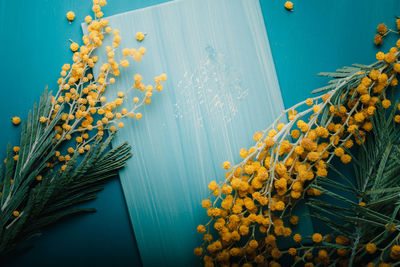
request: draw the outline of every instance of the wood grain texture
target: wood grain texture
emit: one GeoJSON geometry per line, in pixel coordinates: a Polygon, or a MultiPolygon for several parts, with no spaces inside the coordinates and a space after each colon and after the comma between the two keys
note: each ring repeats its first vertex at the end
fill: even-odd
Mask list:
{"type": "MultiPolygon", "coordinates": [[[[207,222],[205,210],[200,205],[202,199],[208,196],[207,185],[212,180],[220,181],[225,178],[221,165],[223,161],[237,162],[239,148],[252,146],[252,134],[267,127],[283,111],[283,103],[268,42],[266,31],[258,0],[183,0],[108,17],[112,26],[120,30],[122,38],[121,48],[144,45],[147,50],[144,60],[129,70],[123,70],[120,80],[107,90],[107,98],[114,98],[119,90],[126,91],[132,86],[134,73],[142,73],[146,83],[152,83],[151,78],[164,72],[169,76],[163,92],[155,94],[151,105],[145,106],[143,119],[139,121],[128,120],[114,142],[119,143],[127,140],[134,146],[134,155],[120,176],[143,264],[147,266],[193,266],[199,261],[193,255],[193,248],[200,243],[200,236],[195,230],[198,224],[207,222]],[[145,40],[139,44],[134,36],[138,30],[147,33],[145,40]]],[[[104,54],[98,54],[101,62],[105,62],[104,54]]],[[[105,46],[112,40],[106,38],[105,46]]]]}

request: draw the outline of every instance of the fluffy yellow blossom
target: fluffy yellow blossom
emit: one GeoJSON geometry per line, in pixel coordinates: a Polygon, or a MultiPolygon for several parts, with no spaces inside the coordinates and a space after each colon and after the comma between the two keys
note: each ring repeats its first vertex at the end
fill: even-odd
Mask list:
{"type": "Polygon", "coordinates": [[[355,121],[360,123],[361,121],[362,123],[365,119],[365,118],[364,114],[360,112],[361,113],[356,113],[354,116],[355,121]]]}
{"type": "Polygon", "coordinates": [[[304,152],[304,148],[301,146],[296,146],[294,152],[299,155],[302,155],[304,152]]]}
{"type": "Polygon", "coordinates": [[[197,231],[200,233],[204,233],[206,230],[205,226],[204,225],[200,225],[197,227],[197,231]]]}
{"type": "Polygon", "coordinates": [[[241,149],[239,155],[240,153],[240,157],[245,158],[248,156],[248,152],[247,149],[243,148],[241,149]]]}
{"type": "Polygon", "coordinates": [[[335,238],[335,243],[341,245],[348,245],[350,241],[349,238],[346,237],[342,235],[340,235],[335,238]]]}
{"type": "Polygon", "coordinates": [[[73,21],[75,17],[75,13],[72,11],[70,11],[66,13],[66,16],[69,21],[73,21]]]}
{"type": "Polygon", "coordinates": [[[216,190],[218,187],[218,183],[217,185],[216,181],[211,181],[208,186],[209,190],[212,191],[216,190]]]}
{"type": "Polygon", "coordinates": [[[289,248],[288,253],[290,254],[288,255],[294,256],[298,253],[297,252],[296,248],[289,248]]]}
{"type": "Polygon", "coordinates": [[[368,253],[373,254],[376,252],[377,248],[375,244],[373,243],[368,243],[365,248],[368,253]]]}
{"type": "Polygon", "coordinates": [[[222,186],[221,191],[223,194],[230,194],[232,191],[232,187],[228,185],[226,185],[226,184],[222,186]]]}
{"type": "Polygon", "coordinates": [[[384,83],[388,81],[388,75],[385,73],[381,73],[380,75],[379,73],[378,79],[379,83],[384,83]]]}
{"type": "Polygon", "coordinates": [[[368,102],[369,102],[371,98],[369,94],[364,94],[360,96],[360,101],[364,104],[368,104],[368,102]]]}
{"type": "Polygon", "coordinates": [[[167,74],[164,73],[160,75],[161,81],[164,81],[164,83],[167,79],[167,74]]]}
{"type": "Polygon", "coordinates": [[[386,25],[382,23],[383,24],[379,24],[377,27],[377,31],[378,33],[383,35],[384,34],[387,32],[387,27],[386,25]]]}
{"type": "Polygon", "coordinates": [[[285,8],[290,11],[293,10],[293,3],[290,1],[286,1],[284,5],[285,8]]]}
{"type": "Polygon", "coordinates": [[[344,153],[345,153],[343,148],[342,147],[339,147],[335,148],[334,152],[336,156],[340,157],[344,155],[344,153]]]}
{"type": "Polygon", "coordinates": [[[271,256],[275,259],[279,259],[282,255],[282,254],[281,250],[280,252],[278,248],[274,248],[271,252],[271,256]]]}
{"type": "Polygon", "coordinates": [[[328,254],[326,250],[322,249],[318,251],[318,257],[321,259],[328,258],[328,254]]]}
{"type": "Polygon", "coordinates": [[[294,215],[292,216],[291,216],[289,220],[292,225],[297,225],[299,222],[299,217],[294,215]]]}
{"type": "Polygon", "coordinates": [[[368,115],[372,116],[374,113],[376,109],[375,107],[371,106],[367,108],[367,111],[368,115]]]}
{"type": "Polygon", "coordinates": [[[384,59],[385,59],[386,62],[390,64],[390,63],[394,63],[397,59],[395,54],[391,52],[390,52],[386,54],[384,59]]]}
{"type": "Polygon", "coordinates": [[[313,108],[314,113],[316,113],[320,111],[321,107],[320,105],[314,105],[313,108]]]}
{"type": "Polygon", "coordinates": [[[383,40],[382,35],[378,34],[376,34],[374,38],[374,44],[378,46],[382,44],[383,42],[383,40]]]}
{"type": "Polygon", "coordinates": [[[313,162],[317,161],[320,157],[320,153],[318,152],[310,152],[308,155],[308,159],[313,162]]]}
{"type": "Polygon", "coordinates": [[[299,130],[295,129],[291,131],[291,134],[292,138],[296,139],[299,138],[300,134],[299,130]]]}
{"type": "Polygon", "coordinates": [[[285,207],[285,203],[282,201],[277,201],[279,202],[275,203],[275,209],[280,211],[284,209],[285,207]]]}
{"type": "Polygon", "coordinates": [[[84,18],[86,19],[84,19],[87,24],[90,24],[88,23],[92,22],[93,18],[92,20],[92,17],[89,15],[84,18]]]}
{"type": "Polygon", "coordinates": [[[374,70],[371,70],[369,75],[372,80],[377,80],[380,73],[378,70],[372,69],[374,70]]]}
{"type": "Polygon", "coordinates": [[[326,128],[319,126],[315,129],[317,135],[323,138],[327,138],[329,136],[329,132],[326,128]]]}
{"type": "Polygon", "coordinates": [[[136,34],[136,38],[138,41],[142,41],[143,40],[145,36],[143,32],[137,32],[136,34]]]}
{"type": "Polygon", "coordinates": [[[384,60],[385,58],[385,54],[382,52],[378,52],[376,55],[376,59],[379,60],[384,60]]]}
{"type": "Polygon", "coordinates": [[[382,101],[382,104],[383,108],[387,109],[388,108],[391,106],[391,101],[387,99],[386,99],[382,101]]]}
{"type": "Polygon", "coordinates": [[[263,134],[260,132],[256,132],[253,136],[254,141],[258,141],[262,138],[263,134]]]}
{"type": "Polygon", "coordinates": [[[129,67],[129,65],[130,65],[128,60],[121,60],[120,63],[121,66],[125,68],[129,67]]]}
{"type": "Polygon", "coordinates": [[[349,163],[351,160],[351,156],[347,154],[345,154],[340,157],[341,161],[345,164],[349,163]]]}
{"type": "Polygon", "coordinates": [[[312,237],[313,242],[318,243],[320,243],[322,240],[323,239],[321,234],[317,233],[314,233],[312,237]]]}
{"type": "Polygon", "coordinates": [[[257,248],[258,246],[258,242],[257,241],[253,239],[253,241],[252,239],[249,243],[249,246],[252,248],[257,248]]]}
{"type": "Polygon", "coordinates": [[[142,55],[146,54],[146,48],[142,47],[139,47],[138,52],[142,55]]]}
{"type": "Polygon", "coordinates": [[[203,249],[200,247],[198,247],[194,249],[194,255],[199,256],[201,256],[203,252],[203,249]]]}
{"type": "Polygon", "coordinates": [[[70,46],[71,51],[75,52],[79,49],[79,45],[77,43],[73,42],[72,42],[70,46]]]}
{"type": "Polygon", "coordinates": [[[208,199],[202,201],[202,206],[203,208],[207,208],[211,207],[211,203],[212,204],[210,200],[208,199]]]}
{"type": "Polygon", "coordinates": [[[363,129],[369,132],[370,131],[372,130],[373,126],[374,125],[370,122],[365,122],[362,126],[363,129]]]}
{"type": "Polygon", "coordinates": [[[18,125],[22,122],[21,121],[20,117],[16,116],[14,117],[12,117],[11,120],[14,125],[18,125]]]}
{"type": "Polygon", "coordinates": [[[302,236],[299,234],[295,234],[293,237],[293,241],[298,243],[302,241],[302,236]]]}
{"type": "Polygon", "coordinates": [[[399,63],[395,63],[393,66],[393,70],[398,73],[400,72],[400,64],[399,63]]]}
{"type": "Polygon", "coordinates": [[[400,257],[400,245],[393,245],[391,249],[390,256],[393,259],[399,259],[400,257]]]}
{"type": "Polygon", "coordinates": [[[267,148],[272,147],[275,143],[275,142],[272,137],[268,136],[267,136],[264,141],[266,145],[267,148]]]}
{"type": "Polygon", "coordinates": [[[311,106],[312,106],[314,102],[313,103],[313,99],[309,98],[305,101],[306,105],[311,106]]]}
{"type": "Polygon", "coordinates": [[[227,170],[231,168],[231,166],[230,162],[226,161],[222,164],[222,165],[225,170],[227,170]]]}
{"type": "Polygon", "coordinates": [[[41,123],[45,123],[47,120],[48,119],[43,116],[41,116],[39,120],[41,123]]]}
{"type": "Polygon", "coordinates": [[[305,138],[303,138],[300,143],[301,143],[301,146],[305,149],[309,151],[313,151],[316,150],[317,146],[317,144],[311,139],[307,137],[305,138]]]}
{"type": "Polygon", "coordinates": [[[249,230],[248,226],[244,225],[242,225],[239,227],[239,231],[240,235],[244,236],[248,234],[249,232],[249,230]]]}
{"type": "Polygon", "coordinates": [[[101,8],[99,4],[94,4],[92,7],[92,11],[96,13],[101,11],[101,8]]]}

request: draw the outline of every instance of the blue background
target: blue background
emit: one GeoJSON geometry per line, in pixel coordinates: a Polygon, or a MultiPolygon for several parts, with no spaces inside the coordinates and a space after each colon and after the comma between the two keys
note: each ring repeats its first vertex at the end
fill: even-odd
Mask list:
{"type": "MultiPolygon", "coordinates": [[[[341,66],[356,63],[372,63],[378,50],[374,47],[373,42],[376,26],[383,22],[395,29],[395,15],[400,15],[400,1],[392,0],[378,0],[294,1],[294,12],[288,12],[283,8],[284,0],[260,0],[285,106],[287,107],[309,96],[312,89],[325,85],[326,79],[316,77],[317,72],[332,71],[341,66]]],[[[28,111],[37,100],[47,84],[50,89],[56,88],[56,83],[62,64],[70,62],[72,54],[69,50],[69,39],[80,42],[82,35],[80,24],[84,17],[91,12],[91,0],[28,0],[12,1],[0,0],[0,49],[1,53],[0,76],[1,86],[0,123],[3,127],[0,133],[0,147],[4,152],[7,143],[18,144],[20,129],[11,125],[10,120],[12,116],[25,117],[28,111]],[[69,24],[64,16],[68,10],[73,10],[77,16],[75,21],[69,24]]],[[[85,205],[99,209],[97,213],[74,218],[47,229],[41,237],[31,241],[37,246],[24,255],[7,260],[9,266],[39,265],[76,266],[119,266],[140,264],[135,243],[119,181],[114,178],[99,195],[99,199],[85,205]]],[[[164,2],[163,0],[111,0],[103,10],[106,16],[164,2]]],[[[383,47],[386,51],[393,44],[396,36],[391,36],[383,47]]],[[[1,152],[0,157],[4,157],[5,153],[1,152]]]]}

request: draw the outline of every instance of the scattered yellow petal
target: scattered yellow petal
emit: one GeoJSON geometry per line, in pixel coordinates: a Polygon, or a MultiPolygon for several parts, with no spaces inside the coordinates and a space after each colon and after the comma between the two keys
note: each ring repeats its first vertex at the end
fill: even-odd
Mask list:
{"type": "Polygon", "coordinates": [[[66,16],[69,21],[73,21],[75,17],[75,13],[72,11],[68,11],[70,12],[67,12],[66,16]]]}
{"type": "Polygon", "coordinates": [[[15,125],[19,125],[21,122],[21,121],[20,117],[16,116],[11,118],[13,124],[15,125]]]}
{"type": "Polygon", "coordinates": [[[286,1],[288,2],[285,2],[284,6],[287,10],[292,11],[293,9],[293,3],[290,1],[286,1]]]}
{"type": "Polygon", "coordinates": [[[137,32],[136,34],[136,38],[138,41],[142,41],[143,40],[145,36],[143,32],[137,32]]]}

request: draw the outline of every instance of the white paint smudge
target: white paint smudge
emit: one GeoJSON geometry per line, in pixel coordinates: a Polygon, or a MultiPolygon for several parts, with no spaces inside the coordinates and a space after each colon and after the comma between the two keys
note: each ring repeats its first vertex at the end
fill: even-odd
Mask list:
{"type": "Polygon", "coordinates": [[[213,47],[207,46],[205,50],[205,59],[197,64],[198,68],[191,73],[185,71],[182,78],[177,84],[177,102],[174,106],[175,118],[182,119],[191,114],[197,113],[197,125],[203,128],[203,120],[204,116],[212,116],[217,122],[226,124],[231,122],[238,113],[238,105],[240,105],[240,101],[247,97],[249,89],[243,87],[240,72],[231,67],[232,65],[229,61],[222,53],[218,53],[213,47]]]}

